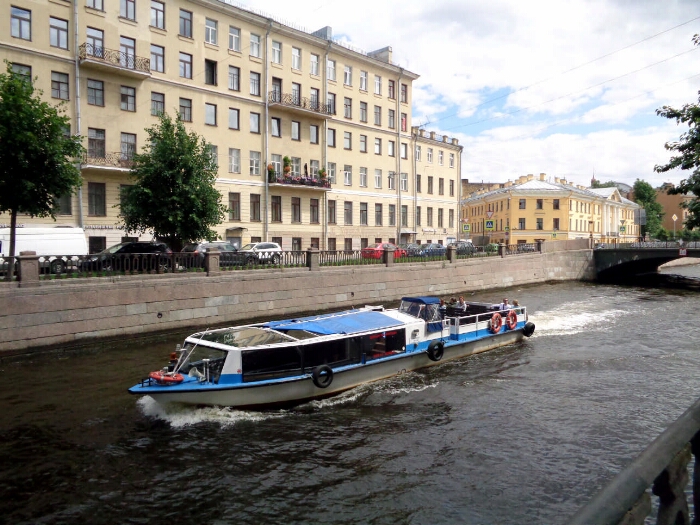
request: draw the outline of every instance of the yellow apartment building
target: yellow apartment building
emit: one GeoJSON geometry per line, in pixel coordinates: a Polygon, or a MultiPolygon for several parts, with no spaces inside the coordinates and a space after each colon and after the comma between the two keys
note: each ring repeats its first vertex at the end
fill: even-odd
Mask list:
{"type": "MultiPolygon", "coordinates": [[[[358,249],[373,242],[427,240],[444,243],[457,235],[461,148],[455,140],[411,129],[412,82],[419,76],[393,63],[391,47],[366,53],[334,40],[330,26],[312,33],[218,0],[18,0],[2,5],[7,25],[0,35],[0,56],[34,81],[50,103],[64,102],[72,123],[72,132],[85,138],[86,155],[81,166],[83,185],[77,194],[63,199],[58,224],[84,227],[92,252],[126,239],[118,220],[120,188],[133,182],[128,178],[132,155],[144,147],[147,128],[155,124],[161,112],[180,113],[188,128],[204,137],[220,165],[216,184],[230,210],[225,221],[215,228],[219,236],[238,244],[262,240],[279,242],[284,249],[358,249]],[[418,150],[424,156],[417,162],[413,153],[418,150]],[[425,159],[430,148],[432,160],[425,159]]],[[[23,217],[19,221],[27,227],[48,221],[23,217]]]]}
{"type": "Polygon", "coordinates": [[[621,196],[616,188],[590,189],[556,177],[551,183],[543,172],[537,179],[534,175],[521,176],[517,181],[497,185],[495,189],[480,190],[462,200],[463,232],[471,236],[477,245],[491,242],[513,244],[531,243],[539,241],[564,240],[590,237],[595,242],[632,242],[639,238],[639,226],[635,220],[635,211],[640,209],[639,205],[621,196]]]}
{"type": "Polygon", "coordinates": [[[662,226],[670,233],[676,232],[678,235],[685,227],[684,225],[689,213],[687,208],[682,205],[689,203],[695,198],[695,194],[691,192],[687,194],[670,195],[666,192],[675,186],[671,183],[666,183],[656,190],[656,200],[663,208],[662,226]],[[675,215],[676,221],[672,220],[675,215]]]}

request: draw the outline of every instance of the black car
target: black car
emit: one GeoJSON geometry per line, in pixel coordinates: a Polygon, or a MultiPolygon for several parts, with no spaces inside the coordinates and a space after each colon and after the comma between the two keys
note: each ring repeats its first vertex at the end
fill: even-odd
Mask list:
{"type": "Polygon", "coordinates": [[[437,243],[428,243],[420,246],[421,256],[430,257],[444,257],[446,254],[446,247],[437,243]]]}
{"type": "Polygon", "coordinates": [[[224,267],[240,265],[242,261],[237,248],[227,241],[214,241],[210,242],[194,243],[185,245],[181,252],[185,257],[183,257],[180,264],[185,267],[189,267],[204,268],[205,254],[212,249],[217,249],[220,253],[219,263],[220,267],[224,267]]]}
{"type": "Polygon", "coordinates": [[[469,255],[473,254],[477,251],[475,246],[471,242],[463,241],[459,241],[448,244],[448,247],[455,247],[457,251],[457,255],[469,255]]]}
{"type": "Polygon", "coordinates": [[[414,257],[422,255],[420,245],[415,243],[402,243],[397,246],[402,249],[406,252],[406,257],[414,257]]]}
{"type": "Polygon", "coordinates": [[[96,254],[90,255],[79,262],[79,270],[84,271],[147,271],[156,270],[163,271],[171,267],[170,255],[172,251],[165,243],[152,241],[133,241],[118,244],[110,247],[96,254]]]}

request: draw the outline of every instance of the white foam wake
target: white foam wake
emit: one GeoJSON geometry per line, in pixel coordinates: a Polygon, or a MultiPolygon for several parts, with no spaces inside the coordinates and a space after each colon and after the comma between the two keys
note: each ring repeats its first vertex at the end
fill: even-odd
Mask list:
{"type": "Polygon", "coordinates": [[[538,312],[528,317],[536,326],[535,336],[568,335],[580,333],[595,326],[596,331],[606,331],[612,329],[619,318],[628,312],[618,309],[596,310],[596,305],[586,302],[564,304],[555,310],[538,312]]]}

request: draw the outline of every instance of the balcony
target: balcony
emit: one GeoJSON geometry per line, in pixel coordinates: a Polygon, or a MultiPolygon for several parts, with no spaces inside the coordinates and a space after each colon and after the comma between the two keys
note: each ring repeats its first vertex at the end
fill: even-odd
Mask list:
{"type": "Polygon", "coordinates": [[[100,154],[101,153],[89,152],[84,155],[82,166],[84,168],[94,167],[103,168],[116,168],[130,170],[133,166],[133,159],[121,152],[100,154]]]}
{"type": "Polygon", "coordinates": [[[150,69],[150,59],[136,56],[120,51],[93,46],[92,44],[84,43],[79,48],[79,57],[81,66],[102,71],[117,73],[137,79],[144,79],[151,76],[150,69]]]}
{"type": "Polygon", "coordinates": [[[272,186],[293,186],[299,189],[304,188],[327,190],[331,189],[330,181],[326,178],[323,179],[311,177],[298,176],[274,172],[268,172],[268,183],[272,186]]]}
{"type": "Polygon", "coordinates": [[[315,100],[304,97],[300,97],[294,94],[284,94],[273,90],[268,93],[268,102],[270,107],[291,111],[293,113],[325,119],[329,119],[333,116],[326,104],[322,104],[315,100]]]}

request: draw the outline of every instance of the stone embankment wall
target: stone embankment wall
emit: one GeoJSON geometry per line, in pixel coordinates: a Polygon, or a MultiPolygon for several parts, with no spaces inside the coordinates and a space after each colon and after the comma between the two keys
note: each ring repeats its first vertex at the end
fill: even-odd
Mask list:
{"type": "Polygon", "coordinates": [[[543,253],[523,254],[515,256],[459,259],[452,263],[448,261],[361,266],[326,267],[313,271],[303,268],[230,271],[208,276],[203,274],[131,276],[42,281],[38,287],[17,287],[17,283],[1,283],[0,293],[0,353],[10,354],[47,346],[72,346],[100,338],[113,338],[189,328],[199,328],[226,323],[238,324],[249,319],[307,312],[316,308],[333,309],[390,302],[407,295],[448,295],[467,290],[481,290],[550,281],[595,279],[592,251],[574,243],[568,250],[565,242],[543,245],[543,253]]]}

